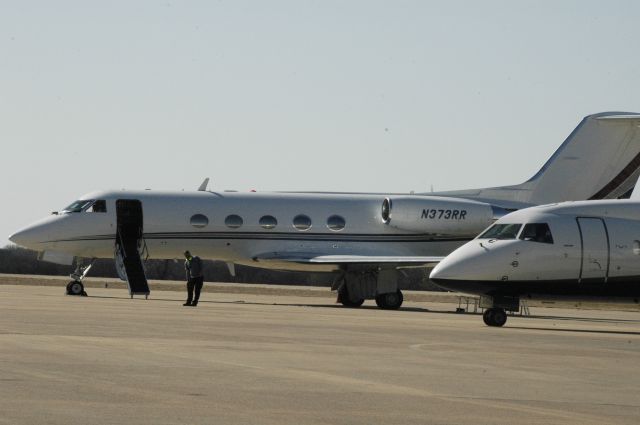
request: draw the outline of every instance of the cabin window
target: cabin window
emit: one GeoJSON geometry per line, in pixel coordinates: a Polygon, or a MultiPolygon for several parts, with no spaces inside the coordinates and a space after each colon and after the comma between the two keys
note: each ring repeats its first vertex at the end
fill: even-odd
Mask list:
{"type": "Polygon", "coordinates": [[[537,242],[542,243],[553,244],[553,238],[549,227],[547,223],[530,223],[525,225],[520,237],[521,240],[537,242]]]}
{"type": "Polygon", "coordinates": [[[106,201],[104,200],[96,200],[91,207],[87,210],[88,212],[99,213],[105,213],[107,212],[106,201]]]}
{"type": "Polygon", "coordinates": [[[208,217],[202,214],[196,214],[192,216],[190,220],[190,224],[194,227],[199,228],[203,228],[207,226],[209,222],[208,217]]]}
{"type": "Polygon", "coordinates": [[[507,239],[515,239],[519,231],[523,224],[494,224],[487,230],[483,234],[478,237],[481,239],[498,239],[502,240],[507,239]]]}
{"type": "Polygon", "coordinates": [[[259,224],[262,228],[267,229],[272,229],[276,227],[278,222],[276,218],[270,215],[266,215],[262,217],[261,217],[259,221],[259,224]]]}
{"type": "Polygon", "coordinates": [[[331,215],[327,220],[327,226],[330,230],[335,231],[339,231],[345,228],[346,223],[344,218],[338,215],[331,215]]]}
{"type": "Polygon", "coordinates": [[[308,230],[312,225],[311,219],[308,216],[301,214],[294,217],[293,221],[293,225],[296,229],[301,231],[308,230]]]}
{"type": "Polygon", "coordinates": [[[74,202],[61,211],[64,213],[77,213],[85,211],[86,209],[92,205],[94,201],[92,200],[79,200],[74,202]]]}
{"type": "Polygon", "coordinates": [[[238,215],[233,214],[226,217],[225,221],[225,225],[230,228],[237,229],[235,228],[240,228],[243,224],[243,218],[238,215]]]}

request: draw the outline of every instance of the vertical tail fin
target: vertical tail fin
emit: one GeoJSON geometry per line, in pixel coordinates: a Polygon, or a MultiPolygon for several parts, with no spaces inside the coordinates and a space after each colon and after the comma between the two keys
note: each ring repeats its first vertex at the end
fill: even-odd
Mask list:
{"type": "Polygon", "coordinates": [[[534,176],[526,182],[519,185],[444,193],[437,193],[441,195],[469,198],[491,202],[499,201],[503,204],[543,204],[573,200],[629,198],[640,175],[640,114],[624,112],[605,112],[585,117],[552,156],[534,176]]]}

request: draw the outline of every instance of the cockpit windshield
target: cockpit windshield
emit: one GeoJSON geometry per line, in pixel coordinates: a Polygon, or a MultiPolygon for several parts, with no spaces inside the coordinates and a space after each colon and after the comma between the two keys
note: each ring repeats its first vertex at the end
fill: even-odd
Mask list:
{"type": "Polygon", "coordinates": [[[482,239],[498,239],[502,240],[509,239],[515,239],[519,231],[523,224],[494,224],[482,234],[477,238],[482,239]]]}
{"type": "Polygon", "coordinates": [[[94,203],[94,200],[79,200],[74,202],[61,211],[63,212],[61,213],[76,213],[85,211],[88,208],[94,203]]]}
{"type": "Polygon", "coordinates": [[[519,238],[526,241],[531,241],[535,242],[553,244],[553,238],[548,223],[529,223],[525,224],[524,228],[519,238]]]}

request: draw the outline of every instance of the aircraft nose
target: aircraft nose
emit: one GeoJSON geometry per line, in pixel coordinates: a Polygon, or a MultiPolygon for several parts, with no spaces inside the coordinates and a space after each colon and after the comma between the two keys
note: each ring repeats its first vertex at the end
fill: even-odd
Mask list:
{"type": "Polygon", "coordinates": [[[26,248],[37,250],[41,248],[41,244],[47,241],[48,231],[48,226],[43,223],[41,224],[35,224],[22,229],[9,236],[9,240],[19,246],[26,248]]]}
{"type": "Polygon", "coordinates": [[[464,273],[460,265],[460,261],[455,261],[455,258],[447,257],[442,261],[431,271],[430,275],[430,279],[436,283],[451,280],[457,280],[464,279],[464,273]]]}
{"type": "Polygon", "coordinates": [[[36,232],[31,228],[28,227],[18,231],[10,236],[9,235],[9,240],[17,245],[27,248],[32,248],[37,242],[36,232]]]}
{"type": "Polygon", "coordinates": [[[432,280],[437,280],[442,279],[444,275],[445,277],[447,274],[447,267],[445,264],[443,267],[443,262],[447,259],[445,259],[435,266],[432,270],[429,277],[432,280]]]}
{"type": "Polygon", "coordinates": [[[437,265],[431,272],[429,277],[432,282],[446,290],[469,293],[475,293],[475,286],[473,278],[468,266],[469,260],[461,257],[454,252],[437,265]]]}
{"type": "Polygon", "coordinates": [[[450,254],[433,269],[430,275],[430,279],[439,286],[449,290],[470,293],[478,293],[479,289],[478,282],[488,280],[494,280],[496,272],[495,261],[495,253],[490,250],[480,243],[474,240],[462,246],[450,254]]]}
{"type": "Polygon", "coordinates": [[[465,280],[469,278],[468,273],[473,269],[469,267],[470,263],[475,262],[477,255],[475,251],[475,247],[470,246],[471,243],[456,250],[450,254],[433,269],[429,278],[435,282],[446,280],[465,280]]]}

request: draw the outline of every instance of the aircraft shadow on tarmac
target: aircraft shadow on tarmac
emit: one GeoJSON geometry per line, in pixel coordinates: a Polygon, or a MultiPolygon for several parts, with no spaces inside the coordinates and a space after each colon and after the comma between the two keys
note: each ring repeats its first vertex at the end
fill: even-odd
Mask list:
{"type": "MultiPolygon", "coordinates": [[[[284,303],[276,303],[262,302],[238,300],[236,301],[202,300],[198,303],[202,305],[211,304],[237,304],[250,305],[273,306],[300,307],[344,309],[347,308],[339,304],[284,303]]],[[[640,324],[640,320],[624,319],[614,319],[564,316],[514,316],[519,318],[563,321],[570,322],[601,323],[640,324]]],[[[612,334],[629,335],[640,335],[640,332],[628,331],[617,331],[586,329],[567,329],[547,327],[531,327],[507,326],[506,329],[523,330],[539,330],[561,332],[571,332],[594,333],[612,334]]],[[[434,311],[426,308],[414,307],[401,307],[398,311],[402,312],[423,313],[454,315],[474,315],[479,316],[482,314],[472,312],[458,313],[454,311],[434,311]]],[[[153,301],[158,301],[174,303],[182,303],[184,299],[153,299],[153,301]]],[[[90,298],[119,299],[130,299],[130,297],[110,296],[94,296],[90,298]]],[[[358,310],[380,310],[377,306],[360,306],[358,310]]]]}
{"type": "MultiPolygon", "coordinates": [[[[197,303],[200,305],[213,304],[234,304],[251,305],[274,306],[301,307],[324,308],[346,309],[355,310],[381,310],[376,306],[368,306],[364,305],[357,308],[353,308],[345,307],[339,303],[325,304],[297,303],[260,302],[254,301],[246,301],[242,300],[232,301],[206,300],[206,301],[201,300],[197,303]]],[[[415,307],[402,307],[396,311],[409,312],[423,312],[447,314],[457,314],[454,312],[437,312],[425,308],[415,307]]],[[[115,296],[93,295],[89,295],[88,298],[113,299],[119,299],[128,300],[131,298],[127,296],[115,296]]],[[[175,303],[183,303],[184,299],[153,299],[153,301],[157,301],[175,303]]],[[[143,299],[139,299],[143,301],[152,301],[152,299],[145,300],[143,299]]]]}
{"type": "Polygon", "coordinates": [[[599,318],[577,317],[555,316],[542,316],[532,315],[528,317],[548,320],[579,321],[588,322],[611,323],[633,323],[640,324],[640,319],[617,319],[599,318]]]}
{"type": "Polygon", "coordinates": [[[629,335],[640,336],[640,332],[628,331],[615,331],[605,330],[583,329],[572,329],[536,327],[527,327],[509,326],[505,326],[506,329],[523,330],[538,330],[542,331],[563,332],[586,333],[608,334],[625,335],[629,335]]]}

